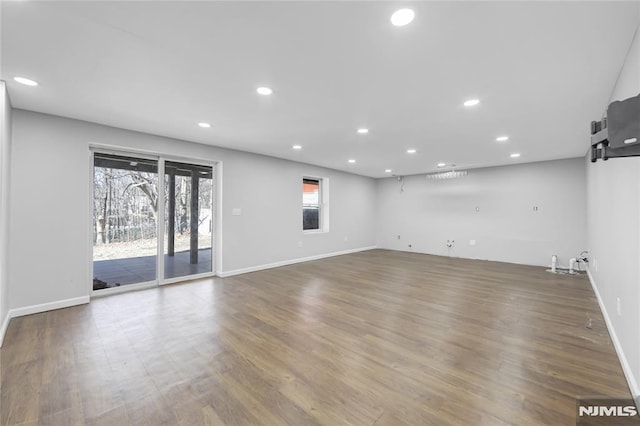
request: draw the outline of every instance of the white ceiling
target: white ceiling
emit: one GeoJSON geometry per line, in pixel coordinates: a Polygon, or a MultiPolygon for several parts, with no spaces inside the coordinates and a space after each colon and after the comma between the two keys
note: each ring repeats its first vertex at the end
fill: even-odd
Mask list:
{"type": "Polygon", "coordinates": [[[387,167],[399,176],[434,171],[438,162],[454,163],[466,168],[583,156],[589,146],[589,122],[602,116],[640,18],[640,2],[118,2],[69,2],[3,1],[2,10],[1,78],[7,82],[14,107],[101,123],[112,126],[285,158],[375,177],[383,177],[387,167]],[[407,5],[415,10],[416,19],[406,27],[393,27],[388,20],[393,11],[407,5]],[[36,88],[15,84],[13,76],[29,77],[41,83],[36,88]],[[259,96],[254,90],[262,84],[274,89],[271,97],[259,96]],[[476,97],[482,101],[476,108],[463,108],[462,101],[476,97]],[[511,137],[507,143],[497,143],[494,138],[505,133],[511,137]],[[210,129],[198,128],[199,120],[213,123],[210,129]],[[369,135],[357,135],[359,126],[371,129],[369,135]],[[301,152],[290,149],[293,144],[303,145],[301,152]],[[516,160],[509,158],[514,151],[523,154],[516,160]],[[417,154],[406,154],[407,148],[417,148],[417,154]]]}

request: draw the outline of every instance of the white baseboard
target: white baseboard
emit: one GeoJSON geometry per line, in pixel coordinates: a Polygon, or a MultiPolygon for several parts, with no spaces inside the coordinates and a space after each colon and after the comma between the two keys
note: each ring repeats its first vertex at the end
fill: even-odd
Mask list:
{"type": "Polygon", "coordinates": [[[80,297],[62,300],[18,308],[9,310],[0,330],[0,346],[1,348],[10,319],[22,316],[34,314],[48,311],[70,307],[83,304],[87,304],[90,300],[89,295],[80,297]]]}
{"type": "Polygon", "coordinates": [[[621,344],[611,321],[607,310],[601,297],[591,272],[587,269],[587,274],[604,318],[610,335],[617,354],[633,398],[638,402],[640,402],[640,388],[633,372],[628,362],[621,344]]]}
{"type": "Polygon", "coordinates": [[[8,312],[3,320],[0,330],[0,349],[2,346],[3,341],[7,330],[10,319],[10,312],[8,312]]]}
{"type": "Polygon", "coordinates": [[[68,299],[51,302],[14,309],[9,311],[9,316],[12,318],[28,315],[75,306],[89,303],[90,299],[88,295],[75,298],[68,299]]]}
{"type": "Polygon", "coordinates": [[[335,252],[328,253],[301,258],[292,259],[245,268],[228,271],[220,271],[218,274],[219,277],[228,277],[241,274],[274,268],[284,266],[331,257],[354,253],[359,252],[376,249],[378,246],[371,246],[367,247],[364,247],[335,252]]]}

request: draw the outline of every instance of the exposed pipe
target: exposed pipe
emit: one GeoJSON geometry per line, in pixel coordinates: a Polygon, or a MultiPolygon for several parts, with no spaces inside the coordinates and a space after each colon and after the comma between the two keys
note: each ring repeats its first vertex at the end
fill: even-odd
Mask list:
{"type": "Polygon", "coordinates": [[[557,255],[552,255],[551,262],[551,272],[555,273],[557,272],[556,267],[557,269],[557,255]]]}
{"type": "Polygon", "coordinates": [[[569,274],[575,274],[574,267],[576,262],[576,258],[571,258],[569,261],[569,274]]]}

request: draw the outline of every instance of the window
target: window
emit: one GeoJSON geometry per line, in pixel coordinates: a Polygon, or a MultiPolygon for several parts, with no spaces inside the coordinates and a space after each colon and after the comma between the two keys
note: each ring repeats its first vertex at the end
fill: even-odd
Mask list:
{"type": "Polygon", "coordinates": [[[92,209],[93,250],[92,262],[93,290],[109,292],[117,287],[132,285],[144,286],[162,284],[188,277],[213,273],[214,201],[214,182],[215,170],[212,165],[168,161],[161,157],[144,156],[103,152],[96,150],[93,154],[93,186],[92,209]]]}
{"type": "Polygon", "coordinates": [[[158,159],[117,155],[95,152],[94,157],[93,182],[93,219],[92,223],[93,237],[93,290],[102,290],[123,285],[156,282],[158,261],[157,250],[158,186],[158,159]]]}
{"type": "Polygon", "coordinates": [[[212,272],[212,246],[213,168],[209,166],[178,162],[165,161],[165,202],[164,278],[168,279],[212,272]]]}
{"type": "Polygon", "coordinates": [[[303,231],[321,230],[321,180],[319,179],[303,178],[303,231]]]}

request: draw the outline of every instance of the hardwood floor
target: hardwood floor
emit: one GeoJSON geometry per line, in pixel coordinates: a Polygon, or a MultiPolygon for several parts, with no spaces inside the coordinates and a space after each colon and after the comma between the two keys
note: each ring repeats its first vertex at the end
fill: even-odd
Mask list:
{"type": "Polygon", "coordinates": [[[178,424],[354,425],[455,424],[575,424],[576,395],[631,396],[587,277],[553,275],[537,267],[375,250],[221,279],[210,279],[96,299],[87,305],[12,319],[1,352],[2,384],[0,404],[2,425],[27,424],[71,425],[178,424]]]}

